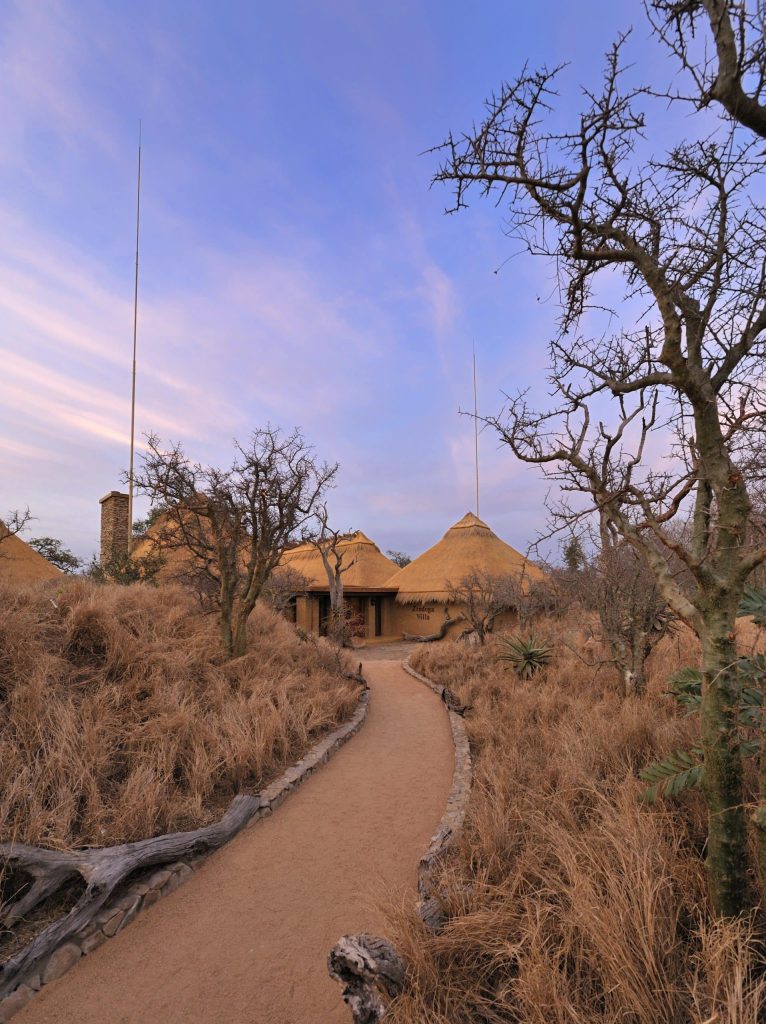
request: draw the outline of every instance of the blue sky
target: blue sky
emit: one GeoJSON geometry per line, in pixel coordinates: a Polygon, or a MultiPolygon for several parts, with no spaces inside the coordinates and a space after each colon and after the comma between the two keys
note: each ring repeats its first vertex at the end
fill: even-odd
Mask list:
{"type": "MultiPolygon", "coordinates": [[[[428,186],[437,161],[421,152],[481,116],[483,98],[525,64],[571,62],[561,109],[577,111],[579,81],[596,84],[603,54],[619,30],[635,25],[634,56],[658,60],[638,0],[467,4],[430,0],[264,2],[6,2],[0,8],[0,349],[0,511],[28,504],[37,518],[27,536],[51,533],[86,558],[98,547],[99,497],[120,485],[128,460],[136,144],[139,117],[144,136],[137,430],[182,442],[190,456],[219,465],[230,460],[232,440],[260,424],[300,425],[322,458],[342,463],[330,508],[339,527],[362,528],[380,544],[418,554],[473,505],[472,424],[457,411],[471,405],[471,344],[476,342],[481,412],[494,413],[502,403],[502,391],[544,383],[545,347],[556,319],[551,266],[517,257],[502,230],[503,212],[478,200],[466,214],[444,217],[450,194],[428,186]]],[[[506,539],[523,550],[543,523],[546,485],[532,468],[519,466],[488,432],[481,436],[482,516],[506,539]]]]}

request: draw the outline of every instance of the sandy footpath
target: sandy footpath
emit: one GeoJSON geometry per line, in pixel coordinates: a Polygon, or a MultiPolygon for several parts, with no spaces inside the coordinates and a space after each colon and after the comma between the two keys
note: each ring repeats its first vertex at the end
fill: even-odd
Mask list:
{"type": "Polygon", "coordinates": [[[49,984],[13,1021],[24,1024],[270,1024],[348,1024],[350,1016],[340,999],[340,987],[327,977],[326,954],[342,933],[358,931],[385,932],[375,904],[381,893],[415,888],[417,863],[444,811],[451,783],[453,751],[448,719],[436,695],[404,673],[398,661],[385,661],[386,651],[371,649],[364,668],[372,690],[368,719],[359,732],[273,813],[210,858],[188,882],[137,919],[125,931],[87,957],[59,981],[49,984]]]}

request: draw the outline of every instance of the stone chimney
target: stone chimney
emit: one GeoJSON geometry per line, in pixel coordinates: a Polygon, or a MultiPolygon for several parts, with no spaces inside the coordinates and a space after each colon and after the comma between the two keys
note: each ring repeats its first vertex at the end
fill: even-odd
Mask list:
{"type": "Polygon", "coordinates": [[[105,566],[115,559],[126,557],[128,553],[130,532],[129,513],[129,494],[112,491],[100,499],[101,509],[101,522],[100,555],[101,565],[105,566]]]}

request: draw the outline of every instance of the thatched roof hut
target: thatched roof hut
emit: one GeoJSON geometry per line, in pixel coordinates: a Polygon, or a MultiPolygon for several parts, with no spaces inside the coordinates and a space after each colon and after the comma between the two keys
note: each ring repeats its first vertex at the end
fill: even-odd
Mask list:
{"type": "MultiPolygon", "coordinates": [[[[343,552],[343,566],[351,566],[342,576],[344,590],[350,593],[385,589],[389,578],[396,569],[396,565],[382,553],[375,543],[360,530],[339,541],[338,549],[343,552]]],[[[328,580],[320,553],[312,543],[303,543],[285,551],[278,566],[292,569],[302,574],[308,581],[307,590],[328,589],[328,580]]]]}
{"type": "Polygon", "coordinates": [[[10,535],[6,526],[0,521],[0,580],[16,584],[24,584],[60,578],[63,574],[60,570],[17,536],[10,535]]]}
{"type": "Polygon", "coordinates": [[[515,549],[503,541],[478,517],[469,512],[445,533],[441,540],[388,579],[386,586],[398,589],[397,602],[403,604],[423,604],[433,602],[447,602],[449,598],[449,584],[458,585],[463,578],[473,571],[497,575],[509,575],[535,581],[543,578],[543,573],[515,549]]]}

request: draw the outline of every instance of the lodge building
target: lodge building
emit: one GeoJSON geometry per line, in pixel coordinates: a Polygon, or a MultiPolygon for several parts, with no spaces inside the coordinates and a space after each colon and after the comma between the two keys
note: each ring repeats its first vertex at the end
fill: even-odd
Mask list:
{"type": "MultiPolygon", "coordinates": [[[[350,613],[352,633],[357,639],[370,641],[379,638],[399,638],[404,634],[428,636],[439,631],[445,619],[457,618],[460,610],[450,598],[450,584],[457,586],[471,572],[517,577],[526,585],[544,578],[541,570],[495,534],[485,522],[469,512],[450,528],[438,542],[402,569],[386,557],[372,540],[360,530],[341,539],[337,545],[342,557],[344,600],[350,613]]],[[[292,570],[302,577],[296,596],[291,600],[290,617],[300,629],[320,635],[325,632],[330,608],[330,588],[321,555],[312,543],[303,543],[285,550],[276,571],[292,570]]],[[[116,545],[121,548],[126,540],[114,524],[126,516],[125,496],[112,491],[101,500],[102,522],[102,559],[116,545]]],[[[136,544],[135,555],[146,554],[152,549],[149,536],[136,544]]],[[[466,625],[457,623],[451,626],[447,636],[459,631],[466,625]]],[[[178,570],[179,553],[172,550],[172,564],[178,570]]]]}
{"type": "MultiPolygon", "coordinates": [[[[342,565],[350,567],[343,573],[344,598],[351,611],[352,632],[361,639],[400,637],[404,634],[426,636],[437,632],[446,618],[456,618],[459,610],[451,601],[450,584],[456,585],[472,571],[500,576],[508,575],[533,582],[544,578],[541,570],[495,534],[489,526],[472,513],[468,513],[445,533],[441,540],[403,568],[396,567],[361,530],[342,540],[338,546],[343,555],[342,565]]],[[[295,598],[293,617],[297,625],[308,632],[323,634],[329,610],[329,585],[320,554],[311,544],[304,544],[285,551],[279,568],[289,568],[301,573],[308,581],[305,591],[295,598]]],[[[449,629],[453,633],[463,627],[456,624],[449,629]]]]}

